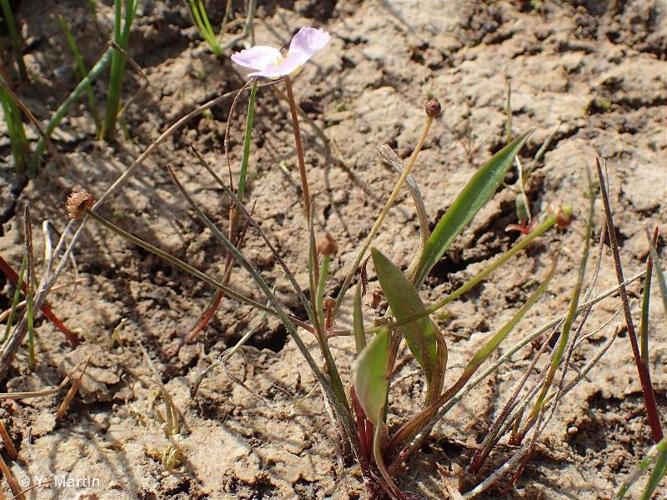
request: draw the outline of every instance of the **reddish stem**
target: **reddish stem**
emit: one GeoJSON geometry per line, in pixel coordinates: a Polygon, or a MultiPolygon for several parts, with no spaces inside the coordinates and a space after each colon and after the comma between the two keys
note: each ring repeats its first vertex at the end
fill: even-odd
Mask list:
{"type": "MultiPolygon", "coordinates": [[[[64,334],[67,340],[72,347],[78,346],[79,342],[77,335],[73,332],[55,315],[47,302],[44,302],[41,307],[41,310],[45,317],[58,329],[64,334]]],[[[0,255],[0,269],[13,285],[17,285],[19,276],[9,264],[0,255]]],[[[26,283],[22,282],[22,290],[25,294],[27,290],[26,283]]]]}
{"type": "Polygon", "coordinates": [[[353,387],[350,390],[352,405],[356,418],[356,422],[357,430],[362,451],[367,459],[370,458],[371,448],[371,444],[369,440],[368,427],[369,423],[366,418],[363,410],[360,405],[353,387]]]}
{"type": "Polygon", "coordinates": [[[623,284],[624,276],[616,233],[607,187],[600,162],[596,158],[596,163],[602,197],[607,224],[607,230],[619,287],[621,301],[629,338],[642,389],[648,419],[654,441],[657,443],[662,439],[663,435],[654,392],[651,381],[648,367],[642,362],[633,322],[630,310],[629,301],[626,288],[623,284]]]}

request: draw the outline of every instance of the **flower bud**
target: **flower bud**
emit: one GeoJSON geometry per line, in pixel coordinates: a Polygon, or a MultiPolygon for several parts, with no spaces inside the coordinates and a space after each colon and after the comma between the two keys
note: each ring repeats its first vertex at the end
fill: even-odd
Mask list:
{"type": "Polygon", "coordinates": [[[336,241],[330,233],[326,233],[324,237],[320,240],[317,246],[318,251],[321,255],[330,257],[336,254],[338,250],[338,247],[336,241]]]}
{"type": "Polygon", "coordinates": [[[79,219],[82,217],[86,210],[90,210],[93,207],[95,199],[90,193],[82,190],[76,190],[67,197],[66,207],[69,214],[72,219],[79,219]]]}
{"type": "Polygon", "coordinates": [[[560,205],[553,203],[547,207],[547,213],[556,216],[555,225],[560,228],[565,228],[569,226],[573,218],[573,208],[569,205],[560,205]]]}
{"type": "Polygon", "coordinates": [[[425,111],[428,116],[432,118],[438,117],[441,113],[441,106],[439,102],[435,97],[426,102],[425,107],[425,111]]]}

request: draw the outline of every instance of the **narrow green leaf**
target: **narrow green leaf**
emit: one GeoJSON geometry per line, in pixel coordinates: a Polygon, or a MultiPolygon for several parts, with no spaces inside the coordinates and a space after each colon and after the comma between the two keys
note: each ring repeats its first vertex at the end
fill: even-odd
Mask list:
{"type": "Polygon", "coordinates": [[[667,450],[662,448],[656,460],[656,464],[647,482],[644,492],[642,493],[641,500],[649,500],[653,498],[653,494],[657,489],[664,476],[667,471],[667,450]]]}
{"type": "MultiPolygon", "coordinates": [[[[465,383],[475,372],[483,362],[487,360],[499,345],[523,318],[532,307],[546,291],[556,271],[557,259],[555,259],[546,277],[525,303],[510,320],[489,339],[475,354],[466,367],[461,377],[465,383]]],[[[464,384],[459,385],[461,388],[464,384]]]]}
{"type": "Polygon", "coordinates": [[[388,259],[378,250],[374,248],[371,251],[374,264],[381,286],[391,308],[392,313],[399,322],[403,319],[423,314],[420,318],[405,324],[401,329],[408,346],[425,373],[427,380],[431,380],[436,363],[437,346],[434,328],[430,318],[425,315],[425,308],[416,290],[401,270],[388,259]]]}
{"type": "Polygon", "coordinates": [[[564,321],[559,342],[553,354],[550,366],[538,397],[531,411],[528,421],[531,421],[543,408],[547,400],[547,395],[556,375],[556,371],[560,365],[567,345],[569,341],[571,331],[576,317],[585,278],[590,249],[590,244],[593,227],[595,200],[595,196],[593,192],[591,177],[589,171],[585,170],[588,182],[589,207],[586,228],[583,238],[582,245],[582,253],[579,265],[576,284],[573,289],[566,319],[564,321]]]}
{"type": "Polygon", "coordinates": [[[646,270],[642,300],[642,305],[639,329],[640,341],[640,358],[647,368],[649,367],[649,349],[648,345],[649,323],[650,297],[653,263],[651,254],[649,253],[646,265],[646,270]]]}
{"type": "Polygon", "coordinates": [[[500,185],[513,163],[514,158],[525,142],[530,131],[519,136],[496,154],[476,172],[438,223],[425,245],[416,270],[414,283],[421,283],[433,266],[439,260],[455,239],[493,195],[500,185]]]}
{"type": "Polygon", "coordinates": [[[661,297],[666,315],[667,313],[667,279],[666,279],[661,260],[660,259],[655,246],[649,234],[647,233],[649,243],[650,253],[652,258],[655,271],[656,275],[658,279],[659,288],[661,292],[661,297]]]}
{"type": "Polygon", "coordinates": [[[355,293],[353,307],[353,328],[357,353],[360,354],[366,345],[365,332],[363,320],[361,297],[361,285],[358,285],[355,293]]]}
{"type": "MultiPolygon", "coordinates": [[[[87,76],[81,81],[56,110],[51,116],[45,130],[46,138],[49,138],[53,132],[66,115],[72,105],[100,75],[106,68],[112,59],[115,52],[115,48],[109,47],[91,69],[87,76]]],[[[43,154],[46,146],[46,141],[44,137],[40,137],[30,161],[30,170],[33,174],[37,172],[43,154]]]]}
{"type": "MultiPolygon", "coordinates": [[[[626,479],[619,489],[615,497],[617,499],[623,499],[632,485],[647,471],[654,460],[659,459],[653,474],[660,475],[660,461],[664,462],[667,457],[667,438],[663,438],[660,442],[653,446],[626,479]]],[[[652,478],[650,478],[645,490],[643,494],[646,494],[652,482],[652,478]]],[[[664,468],[661,475],[664,476],[664,468]]],[[[649,499],[652,492],[649,491],[649,499]]],[[[657,480],[656,487],[660,480],[657,480]]]]}
{"type": "Polygon", "coordinates": [[[22,114],[10,91],[4,86],[8,85],[0,75],[0,103],[7,128],[14,164],[17,173],[23,173],[27,163],[30,147],[26,137],[25,130],[22,120],[22,114]]]}
{"type": "MultiPolygon", "coordinates": [[[[81,79],[85,79],[89,72],[86,67],[78,44],[74,36],[71,31],[70,27],[64,17],[60,16],[59,15],[58,22],[65,35],[66,40],[75,62],[76,69],[78,74],[81,79]]],[[[101,129],[101,120],[98,109],[93,90],[92,85],[88,84],[85,89],[89,104],[90,111],[96,126],[97,133],[99,133],[101,129]]]]}
{"type": "Polygon", "coordinates": [[[381,423],[388,393],[389,375],[388,361],[389,357],[389,341],[390,337],[388,329],[382,328],[373,338],[358,356],[354,364],[352,377],[354,389],[360,404],[363,409],[367,419],[376,427],[381,423]]]}
{"type": "Polygon", "coordinates": [[[257,81],[256,78],[252,85],[249,97],[245,130],[244,134],[243,153],[237,191],[239,200],[243,202],[245,201],[245,188],[249,161],[252,131],[255,113],[255,102],[257,87],[257,81]]]}
{"type": "Polygon", "coordinates": [[[11,5],[9,0],[0,0],[0,6],[3,16],[3,23],[7,29],[10,39],[14,55],[19,69],[19,73],[21,80],[27,81],[28,77],[26,67],[23,56],[23,45],[20,33],[15,21],[11,5]]]}

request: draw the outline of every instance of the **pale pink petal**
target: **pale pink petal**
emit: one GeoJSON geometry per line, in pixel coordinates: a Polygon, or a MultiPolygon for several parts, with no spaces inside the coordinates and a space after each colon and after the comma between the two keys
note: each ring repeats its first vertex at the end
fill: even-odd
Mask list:
{"type": "Polygon", "coordinates": [[[268,78],[277,78],[289,75],[299,68],[303,63],[299,58],[289,54],[288,56],[277,64],[273,64],[261,70],[249,74],[249,76],[256,76],[268,78]]]}
{"type": "Polygon", "coordinates": [[[331,37],[329,33],[323,30],[310,27],[303,27],[293,37],[289,48],[288,59],[293,58],[301,64],[303,64],[317,52],[326,46],[331,37]]]}
{"type": "Polygon", "coordinates": [[[279,50],[273,47],[265,46],[255,46],[236,53],[231,56],[232,61],[241,66],[252,69],[261,71],[270,66],[274,65],[281,60],[281,54],[279,50]]]}

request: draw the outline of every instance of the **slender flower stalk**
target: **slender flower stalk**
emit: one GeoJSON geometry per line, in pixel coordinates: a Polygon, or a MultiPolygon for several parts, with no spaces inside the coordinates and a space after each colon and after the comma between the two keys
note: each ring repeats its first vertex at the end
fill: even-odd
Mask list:
{"type": "Polygon", "coordinates": [[[333,312],[334,316],[340,307],[347,291],[361,262],[366,254],[373,240],[380,228],[389,211],[395,202],[408,176],[411,172],[415,165],[420,152],[424,144],[434,119],[437,114],[432,111],[433,105],[429,105],[430,100],[426,108],[426,116],[423,128],[417,144],[407,164],[400,177],[396,183],[392,192],[362,245],[340,289],[333,312]]]}
{"type": "Polygon", "coordinates": [[[306,220],[310,220],[311,209],[310,194],[309,186],[306,168],[302,141],[300,131],[297,106],[295,101],[290,76],[284,76],[284,81],[289,104],[293,130],[302,190],[304,205],[304,209],[306,220]]]}

